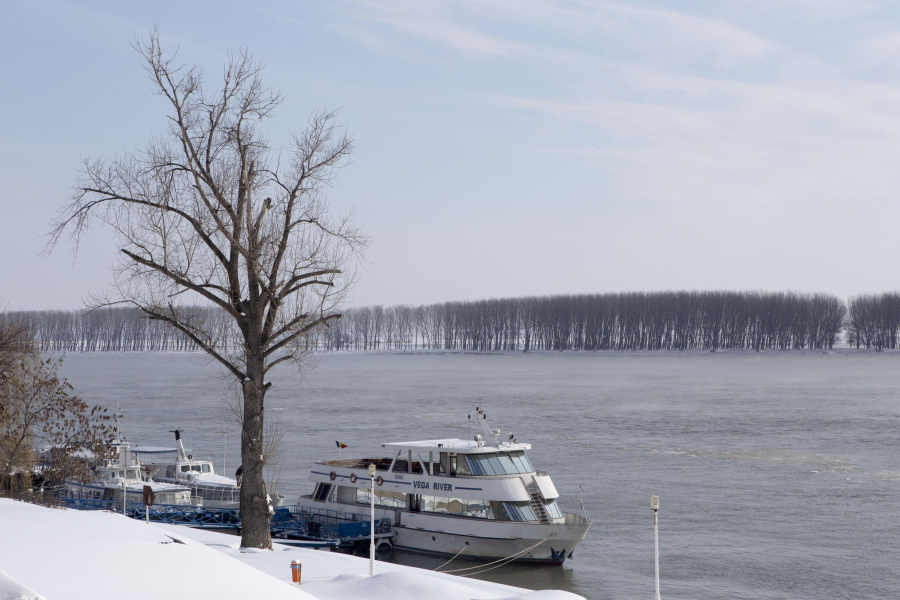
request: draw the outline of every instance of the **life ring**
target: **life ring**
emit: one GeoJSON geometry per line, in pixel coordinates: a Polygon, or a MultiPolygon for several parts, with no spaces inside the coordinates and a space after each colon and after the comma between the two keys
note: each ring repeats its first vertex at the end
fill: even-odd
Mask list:
{"type": "Polygon", "coordinates": [[[151,473],[151,469],[148,465],[148,467],[145,467],[145,474],[149,477],[151,473]]]}
{"type": "Polygon", "coordinates": [[[378,476],[375,481],[378,486],[382,486],[382,485],[384,481],[382,476],[378,476]]]}
{"type": "Polygon", "coordinates": [[[336,479],[337,475],[335,471],[331,471],[330,474],[330,478],[333,482],[336,479]]]}
{"type": "Polygon", "coordinates": [[[356,473],[351,473],[350,477],[350,481],[351,483],[355,483],[357,480],[357,476],[354,474],[356,473]]]}

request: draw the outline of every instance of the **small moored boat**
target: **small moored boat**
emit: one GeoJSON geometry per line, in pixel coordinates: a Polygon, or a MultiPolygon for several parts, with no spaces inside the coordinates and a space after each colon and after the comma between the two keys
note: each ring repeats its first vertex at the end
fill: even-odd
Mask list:
{"type": "Polygon", "coordinates": [[[191,505],[191,490],[183,485],[154,481],[143,481],[144,469],[136,455],[132,452],[130,442],[118,440],[112,444],[116,452],[115,457],[93,467],[92,476],[81,479],[66,479],[64,487],[65,497],[92,500],[111,500],[122,503],[123,493],[129,503],[142,503],[144,486],[149,486],[155,495],[155,504],[178,505],[191,505]]]}
{"type": "MultiPolygon", "coordinates": [[[[196,459],[193,454],[186,454],[181,437],[182,430],[174,430],[176,444],[176,448],[136,447],[133,451],[143,460],[144,478],[148,481],[156,481],[184,486],[192,490],[192,504],[209,508],[240,508],[240,488],[236,480],[225,476],[216,474],[211,460],[196,459]]],[[[274,495],[271,499],[274,507],[281,506],[284,498],[280,495],[274,495]]]]}

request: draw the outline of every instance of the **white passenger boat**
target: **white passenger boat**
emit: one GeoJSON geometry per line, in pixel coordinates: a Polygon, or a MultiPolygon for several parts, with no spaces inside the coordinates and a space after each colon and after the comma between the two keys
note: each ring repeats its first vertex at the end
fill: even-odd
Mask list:
{"type": "Polygon", "coordinates": [[[526,454],[532,445],[518,442],[510,433],[507,441],[499,441],[500,431],[488,428],[484,411],[478,410],[477,417],[482,432],[472,440],[444,439],[381,444],[389,453],[387,457],[316,462],[308,478],[316,484],[313,493],[299,498],[300,507],[315,513],[316,509],[355,514],[361,520],[369,520],[372,481],[368,473],[369,464],[376,465],[375,488],[376,519],[387,518],[393,521],[394,547],[423,552],[486,558],[509,558],[519,561],[561,564],[582,540],[591,526],[587,517],[562,512],[557,502],[558,493],[549,475],[533,468],[526,454]]]}
{"type": "Polygon", "coordinates": [[[112,444],[116,452],[115,457],[93,467],[92,476],[81,479],[66,479],[64,487],[66,497],[93,500],[111,500],[122,503],[123,493],[128,502],[142,503],[143,498],[143,488],[149,485],[155,495],[155,504],[184,505],[191,505],[191,490],[184,485],[142,480],[143,468],[138,458],[131,450],[131,445],[127,441],[117,440],[112,444]]]}
{"type": "MultiPolygon", "coordinates": [[[[142,460],[145,480],[181,485],[189,488],[192,493],[192,504],[208,508],[240,508],[240,487],[235,479],[216,474],[211,460],[200,460],[185,451],[181,437],[182,430],[174,430],[176,448],[135,447],[134,451],[142,460]]],[[[273,505],[277,507],[283,503],[284,497],[276,494],[272,499],[273,505]]]]}

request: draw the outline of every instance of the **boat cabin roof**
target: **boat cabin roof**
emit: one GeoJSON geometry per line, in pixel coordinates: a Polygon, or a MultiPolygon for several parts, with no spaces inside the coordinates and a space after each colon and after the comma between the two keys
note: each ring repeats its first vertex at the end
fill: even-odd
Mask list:
{"type": "Polygon", "coordinates": [[[531,445],[526,443],[510,442],[501,442],[497,443],[491,440],[479,442],[454,438],[389,443],[382,444],[383,448],[394,450],[411,450],[415,452],[429,451],[438,452],[452,452],[460,454],[483,454],[499,452],[525,451],[531,449],[531,445]]]}
{"type": "Polygon", "coordinates": [[[143,446],[132,446],[132,452],[136,454],[162,454],[177,453],[178,449],[171,447],[143,446]]]}

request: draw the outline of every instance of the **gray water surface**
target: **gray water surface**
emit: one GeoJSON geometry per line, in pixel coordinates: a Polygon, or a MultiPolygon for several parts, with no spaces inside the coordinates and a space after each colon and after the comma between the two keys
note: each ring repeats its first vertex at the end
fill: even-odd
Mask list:
{"type": "MultiPolygon", "coordinates": [[[[313,460],[338,457],[335,440],[348,444],[347,457],[381,452],[381,442],[467,435],[466,417],[477,405],[486,409],[490,425],[533,445],[531,462],[552,475],[566,512],[579,512],[580,487],[593,528],[564,567],[503,567],[480,577],[532,589],[562,588],[592,599],[653,598],[653,530],[649,496],[660,495],[660,560],[662,597],[695,599],[900,598],[898,495],[900,488],[900,353],[672,353],[464,354],[338,354],[319,356],[317,367],[302,378],[285,369],[274,374],[267,400],[267,418],[280,421],[286,448],[279,491],[289,504],[312,488],[306,479],[313,460]]],[[[84,400],[122,409],[127,438],[144,444],[171,445],[169,430],[180,427],[197,455],[211,456],[220,470],[225,449],[228,474],[238,466],[237,428],[221,420],[219,369],[197,354],[95,354],[67,355],[62,370],[84,400]]],[[[432,568],[444,561],[394,552],[393,561],[432,568]]]]}

